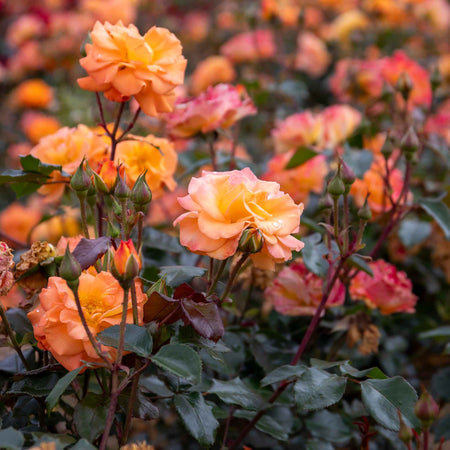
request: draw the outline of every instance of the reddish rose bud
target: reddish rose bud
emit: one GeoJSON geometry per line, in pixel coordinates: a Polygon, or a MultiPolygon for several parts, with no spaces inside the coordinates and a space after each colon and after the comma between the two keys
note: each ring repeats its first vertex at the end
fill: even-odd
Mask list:
{"type": "Polygon", "coordinates": [[[415,407],[414,412],[421,422],[421,423],[424,428],[428,428],[434,421],[438,417],[439,411],[439,407],[438,405],[426,389],[422,393],[415,407]]]}
{"type": "Polygon", "coordinates": [[[113,275],[119,280],[130,280],[137,276],[141,267],[140,259],[138,255],[131,239],[130,238],[127,242],[121,241],[118,249],[114,252],[112,270],[113,275]]]}

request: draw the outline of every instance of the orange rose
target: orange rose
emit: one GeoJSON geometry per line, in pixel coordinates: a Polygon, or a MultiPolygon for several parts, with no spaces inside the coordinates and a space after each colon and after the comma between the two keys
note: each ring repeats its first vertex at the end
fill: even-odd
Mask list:
{"type": "Polygon", "coordinates": [[[56,118],[37,112],[31,111],[27,111],[22,117],[20,123],[22,129],[24,133],[30,141],[34,144],[38,143],[41,139],[56,132],[61,126],[60,122],[56,118]]]}
{"type": "Polygon", "coordinates": [[[138,29],[133,25],[125,27],[120,20],[115,26],[108,22],[102,24],[97,21],[91,34],[92,44],[86,44],[86,56],[79,61],[89,76],[78,80],[79,85],[84,89],[103,92],[107,98],[114,101],[123,102],[134,96],[144,112],[149,115],[156,116],[160,113],[171,111],[174,98],[174,89],[183,82],[187,60],[181,54],[182,48],[178,39],[165,28],[152,27],[144,36],[140,35],[138,29]]]}
{"type": "Polygon", "coordinates": [[[192,75],[190,80],[191,90],[194,96],[199,94],[210,86],[220,83],[231,83],[236,77],[236,73],[231,63],[226,57],[220,56],[210,56],[198,64],[192,75]]]}
{"type": "Polygon", "coordinates": [[[142,265],[140,259],[134,246],[133,242],[130,238],[127,242],[121,241],[119,246],[117,250],[113,251],[113,264],[115,269],[120,276],[126,275],[127,270],[127,266],[129,263],[130,258],[134,258],[136,261],[140,269],[142,265]]]}
{"type": "MultiPolygon", "coordinates": [[[[84,361],[94,362],[100,360],[89,340],[80,319],[72,291],[67,285],[66,281],[59,277],[50,277],[48,281],[48,287],[42,290],[39,297],[40,303],[35,309],[27,314],[33,326],[36,339],[40,348],[50,351],[57,361],[68,370],[73,370],[81,366],[84,361]]],[[[101,272],[95,275],[82,273],[79,279],[79,286],[78,291],[83,312],[90,330],[94,336],[106,328],[120,324],[122,311],[123,291],[118,282],[109,272],[101,272]]],[[[139,282],[136,282],[136,286],[139,320],[142,324],[143,312],[143,305],[146,301],[146,297],[139,282]]],[[[133,323],[131,302],[129,302],[127,318],[127,323],[133,323]]],[[[109,351],[113,357],[115,351],[109,347],[101,346],[102,351],[109,351]]]]}
{"type": "Polygon", "coordinates": [[[52,88],[41,79],[31,79],[23,82],[12,92],[11,96],[12,104],[15,106],[29,108],[47,108],[53,100],[53,93],[52,88]]]}
{"type": "Polygon", "coordinates": [[[291,196],[296,203],[303,202],[306,206],[310,192],[320,194],[323,189],[325,178],[328,172],[325,155],[319,155],[292,169],[285,169],[286,164],[289,162],[296,150],[292,150],[289,152],[275,156],[268,162],[268,170],[261,178],[268,181],[274,181],[280,184],[280,188],[285,192],[291,196]]]}
{"type": "Polygon", "coordinates": [[[297,0],[262,0],[261,5],[261,14],[262,18],[266,20],[270,19],[275,16],[286,26],[291,27],[297,25],[299,16],[302,11],[302,8],[297,0]]]}
{"type": "Polygon", "coordinates": [[[149,135],[144,138],[139,138],[139,140],[127,140],[120,143],[117,147],[116,159],[117,164],[122,163],[125,168],[125,172],[127,176],[127,183],[132,187],[139,176],[146,170],[146,181],[152,192],[153,198],[157,198],[162,195],[164,186],[172,190],[176,188],[176,183],[173,178],[177,165],[178,158],[172,143],[168,139],[156,137],[152,135],[149,135]]]}
{"type": "Polygon", "coordinates": [[[96,20],[103,21],[116,22],[121,19],[126,25],[135,21],[139,0],[81,0],[79,7],[81,11],[90,13],[96,20]]]}
{"type": "Polygon", "coordinates": [[[252,254],[251,257],[256,267],[273,270],[276,262],[282,262],[290,259],[292,250],[298,251],[303,247],[302,243],[290,234],[298,232],[303,205],[296,205],[289,195],[282,193],[277,183],[258,180],[249,168],[240,171],[236,170],[227,172],[203,172],[200,178],[192,178],[189,184],[188,195],[179,199],[180,204],[188,211],[176,219],[173,225],[180,224],[180,242],[194,253],[207,255],[213,258],[223,260],[235,254],[243,231],[249,227],[259,229],[264,239],[264,244],[261,252],[252,254]]]}
{"type": "Polygon", "coordinates": [[[328,32],[330,39],[339,41],[343,45],[348,45],[352,34],[356,31],[365,30],[371,25],[368,17],[358,9],[353,9],[340,14],[333,22],[330,26],[328,32]]]}
{"type": "MultiPolygon", "coordinates": [[[[33,228],[38,224],[41,219],[43,214],[42,209],[33,205],[25,206],[18,202],[12,203],[0,213],[0,228],[5,235],[15,240],[25,244],[29,241],[30,234],[33,228]]],[[[14,243],[10,243],[11,246],[14,243]]]]}

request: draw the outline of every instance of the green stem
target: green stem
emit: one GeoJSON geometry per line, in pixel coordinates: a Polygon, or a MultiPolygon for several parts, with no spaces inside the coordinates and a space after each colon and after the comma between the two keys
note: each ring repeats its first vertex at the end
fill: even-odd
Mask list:
{"type": "Polygon", "coordinates": [[[249,253],[243,253],[240,257],[236,264],[233,268],[230,274],[227,284],[223,293],[218,303],[222,303],[226,298],[238,273],[244,262],[248,259],[249,255],[249,253]]]}
{"type": "Polygon", "coordinates": [[[18,344],[14,332],[11,327],[0,299],[0,315],[5,328],[7,334],[10,340],[13,347],[23,364],[26,370],[29,371],[30,369],[29,365],[24,356],[19,345],[18,344]]]}
{"type": "Polygon", "coordinates": [[[207,296],[211,295],[214,291],[226,266],[228,259],[226,259],[222,261],[216,273],[213,281],[207,292],[206,296],[207,296]]]}
{"type": "Polygon", "coordinates": [[[349,225],[350,221],[349,220],[349,203],[348,194],[344,194],[343,200],[344,216],[344,228],[343,245],[343,249],[345,254],[348,250],[349,242],[349,225]]]}
{"type": "Polygon", "coordinates": [[[86,200],[85,196],[83,195],[78,195],[78,198],[80,202],[80,207],[81,217],[83,232],[86,238],[89,239],[89,233],[87,221],[86,200]]]}
{"type": "Polygon", "coordinates": [[[141,253],[141,249],[143,236],[143,227],[144,213],[140,212],[139,211],[139,216],[137,224],[137,251],[139,255],[141,253]]]}
{"type": "Polygon", "coordinates": [[[343,250],[342,246],[340,242],[339,233],[339,213],[338,198],[334,197],[333,198],[334,208],[333,213],[334,231],[335,239],[338,245],[340,252],[341,255],[343,255],[343,250]]]}
{"type": "MultiPolygon", "coordinates": [[[[133,416],[133,412],[136,400],[139,382],[139,378],[140,372],[138,375],[133,378],[127,412],[124,429],[122,437],[122,444],[125,445],[128,439],[130,431],[131,425],[131,420],[133,416]]],[[[140,361],[136,358],[135,365],[135,373],[139,371],[140,365],[140,361]]]]}
{"type": "Polygon", "coordinates": [[[129,288],[123,288],[124,293],[123,297],[122,314],[120,329],[119,340],[117,357],[116,361],[116,365],[120,365],[122,360],[124,345],[126,325],[126,322],[128,310],[128,306],[129,288]]]}
{"type": "Polygon", "coordinates": [[[134,280],[133,281],[130,286],[131,298],[132,305],[133,319],[133,324],[135,325],[139,325],[138,310],[137,299],[136,288],[134,280]]]}

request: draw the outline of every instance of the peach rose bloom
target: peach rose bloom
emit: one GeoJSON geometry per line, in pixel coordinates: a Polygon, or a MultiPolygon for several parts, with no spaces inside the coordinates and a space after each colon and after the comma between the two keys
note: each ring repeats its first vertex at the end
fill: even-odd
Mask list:
{"type": "Polygon", "coordinates": [[[41,219],[43,214],[42,208],[37,207],[33,205],[25,206],[18,202],[14,202],[0,212],[0,228],[5,235],[21,243],[25,244],[29,242],[31,230],[37,225],[41,219]]]}
{"type": "MultiPolygon", "coordinates": [[[[351,188],[350,193],[353,197],[355,203],[359,208],[363,205],[367,194],[370,194],[368,198],[368,204],[372,212],[372,218],[375,218],[392,207],[391,203],[387,194],[384,178],[386,173],[385,169],[383,156],[376,156],[370,169],[366,171],[362,179],[357,178],[351,188]]],[[[398,168],[391,168],[389,180],[392,190],[391,196],[394,202],[398,200],[403,187],[403,174],[398,168]]],[[[410,198],[410,192],[407,197],[410,198]]]]}
{"type": "Polygon", "coordinates": [[[205,134],[219,128],[228,128],[236,122],[244,117],[256,114],[256,108],[243,87],[224,84],[219,84],[209,88],[194,98],[183,98],[177,99],[173,112],[166,116],[167,127],[169,131],[170,136],[174,138],[188,138],[200,133],[205,134]]]}
{"type": "MultiPolygon", "coordinates": [[[[275,310],[281,314],[291,316],[311,316],[315,314],[316,310],[320,303],[323,295],[323,280],[318,276],[307,269],[302,260],[297,260],[283,269],[273,281],[273,285],[267,288],[264,292],[265,300],[272,304],[275,310]]],[[[345,299],[345,286],[338,280],[333,287],[325,307],[334,307],[342,305],[345,299]]]]}
{"type": "MultiPolygon", "coordinates": [[[[40,304],[27,314],[33,326],[35,336],[41,349],[50,351],[57,361],[69,371],[76,369],[83,364],[82,360],[90,362],[101,361],[90,343],[78,313],[72,290],[68,287],[66,281],[59,277],[50,277],[48,281],[48,287],[42,290],[39,296],[40,304]]],[[[118,282],[109,272],[101,272],[95,275],[85,273],[81,273],[78,291],[82,308],[89,328],[94,336],[109,327],[120,324],[122,311],[123,291],[118,282]]],[[[146,300],[140,282],[136,282],[136,288],[139,320],[141,324],[143,319],[143,305],[146,300]]],[[[131,300],[128,305],[127,323],[133,323],[131,300]]],[[[109,351],[112,358],[116,351],[109,347],[99,345],[103,351],[109,351]]]]}
{"type": "Polygon", "coordinates": [[[23,114],[20,122],[21,128],[24,133],[27,137],[33,144],[37,144],[41,139],[56,132],[61,126],[59,120],[55,118],[48,115],[37,112],[32,111],[28,111],[23,114]]]}
{"type": "Polygon", "coordinates": [[[352,279],[350,286],[350,296],[355,300],[362,300],[371,309],[378,308],[382,314],[387,315],[397,312],[415,313],[415,305],[418,299],[412,292],[412,284],[405,272],[397,270],[395,266],[383,260],[378,260],[369,263],[369,266],[373,273],[373,277],[364,272],[360,271],[355,278],[352,279]]]}
{"type": "MultiPolygon", "coordinates": [[[[30,153],[41,161],[48,164],[61,165],[64,172],[73,175],[84,157],[93,168],[109,153],[109,140],[84,125],[80,124],[75,128],[71,128],[65,127],[52,134],[41,139],[38,144],[32,149],[30,153]]],[[[65,183],[45,185],[40,188],[39,192],[47,197],[47,201],[55,201],[59,200],[63,193],[65,188],[65,183]]],[[[64,181],[68,179],[56,171],[51,174],[52,181],[64,181]]]]}
{"type": "Polygon", "coordinates": [[[11,94],[11,102],[15,107],[36,108],[47,108],[53,101],[53,91],[51,87],[41,79],[32,79],[22,82],[11,94]]]}
{"type": "MultiPolygon", "coordinates": [[[[415,61],[411,59],[401,50],[397,50],[391,57],[387,57],[383,59],[382,71],[384,79],[394,87],[402,73],[407,73],[412,81],[413,87],[408,102],[408,107],[412,108],[416,106],[428,108],[431,104],[432,96],[431,86],[428,72],[415,61]]],[[[397,101],[403,104],[403,98],[398,94],[397,101]]]]}
{"type": "Polygon", "coordinates": [[[433,27],[433,31],[438,31],[442,32],[447,33],[450,25],[450,7],[449,3],[445,0],[431,0],[418,3],[414,7],[414,14],[421,19],[426,21],[433,27]]]}
{"type": "Polygon", "coordinates": [[[236,73],[230,61],[225,56],[210,56],[197,65],[190,79],[190,89],[193,95],[198,95],[209,87],[219,83],[231,83],[236,77],[236,73]]]}
{"type": "Polygon", "coordinates": [[[361,31],[367,29],[370,25],[370,20],[364,13],[357,9],[353,9],[340,14],[330,25],[328,31],[328,38],[331,40],[337,40],[343,45],[348,45],[352,34],[357,31],[361,31]]]}
{"type": "Polygon", "coordinates": [[[210,30],[210,21],[211,23],[210,15],[208,12],[201,10],[194,10],[184,15],[181,27],[183,35],[183,40],[187,40],[193,42],[201,42],[206,39],[210,30]]]}
{"type": "Polygon", "coordinates": [[[288,27],[292,27],[297,25],[299,16],[302,11],[302,8],[297,0],[261,0],[261,15],[264,20],[269,20],[273,17],[277,17],[282,23],[284,25],[288,27]]]}
{"type": "Polygon", "coordinates": [[[305,112],[294,114],[286,118],[278,123],[275,129],[272,130],[272,136],[275,146],[276,153],[283,153],[302,146],[311,146],[315,145],[320,137],[322,124],[316,115],[309,111],[305,111],[305,112]]]}
{"type": "Polygon", "coordinates": [[[89,76],[78,80],[80,87],[87,90],[104,92],[105,96],[112,101],[123,102],[134,96],[143,111],[150,116],[156,116],[160,113],[172,111],[172,107],[175,97],[173,92],[175,88],[183,83],[187,61],[182,55],[182,47],[176,36],[164,28],[152,27],[144,36],[140,35],[138,29],[133,25],[125,27],[120,20],[115,26],[108,22],[102,24],[97,21],[91,33],[92,44],[86,44],[86,56],[79,61],[89,76]]]}
{"type": "Polygon", "coordinates": [[[323,75],[327,69],[331,61],[331,57],[323,40],[322,40],[314,34],[305,30],[297,36],[297,50],[295,60],[295,68],[305,72],[312,77],[319,77],[323,75]]]}
{"type": "Polygon", "coordinates": [[[126,25],[135,22],[137,13],[137,9],[139,5],[139,0],[81,0],[79,7],[80,11],[88,13],[101,22],[107,21],[111,23],[115,23],[120,20],[126,25]]]}
{"type": "Polygon", "coordinates": [[[149,135],[144,138],[139,138],[139,140],[129,140],[123,141],[117,145],[116,164],[122,163],[125,168],[127,182],[131,188],[141,174],[146,171],[146,180],[152,192],[153,198],[157,198],[161,196],[165,186],[170,190],[174,190],[177,185],[173,177],[177,166],[178,156],[174,149],[172,142],[164,138],[159,138],[152,135],[149,135]]]}
{"type": "Polygon", "coordinates": [[[66,249],[67,245],[69,245],[69,249],[72,253],[76,247],[84,236],[80,234],[78,235],[69,237],[63,236],[59,239],[55,248],[56,254],[58,256],[64,256],[66,249]]]}
{"type": "Polygon", "coordinates": [[[280,191],[278,183],[259,180],[248,167],[244,169],[225,172],[203,172],[201,177],[191,179],[188,188],[189,195],[179,198],[180,205],[188,211],[175,220],[174,225],[180,224],[180,242],[192,252],[223,260],[235,254],[238,248],[239,239],[246,228],[251,227],[259,229],[265,239],[261,252],[250,255],[255,267],[274,270],[275,263],[290,260],[292,250],[299,251],[305,245],[290,234],[298,232],[303,205],[296,205],[290,196],[280,191]]]}
{"type": "Polygon", "coordinates": [[[9,46],[13,48],[17,48],[24,44],[27,41],[38,38],[44,35],[46,28],[45,22],[37,15],[31,14],[22,14],[13,22],[9,26],[6,32],[6,37],[5,39],[9,46]]]}
{"type": "Polygon", "coordinates": [[[220,49],[220,53],[228,58],[235,63],[249,62],[274,58],[276,53],[276,48],[275,39],[272,31],[267,29],[261,29],[259,30],[251,31],[238,34],[229,39],[220,49]]]}
{"type": "Polygon", "coordinates": [[[326,161],[326,157],[322,155],[315,156],[304,163],[292,169],[285,169],[287,164],[295,153],[295,149],[285,153],[276,155],[268,162],[268,170],[260,177],[264,180],[276,182],[280,184],[280,189],[290,195],[297,204],[301,202],[307,205],[310,192],[320,194],[323,190],[325,178],[328,173],[328,167],[326,161]]]}
{"type": "Polygon", "coordinates": [[[383,89],[382,60],[366,60],[347,58],[338,61],[336,65],[335,71],[329,82],[332,92],[340,101],[345,102],[358,101],[363,103],[380,97],[383,89]]]}

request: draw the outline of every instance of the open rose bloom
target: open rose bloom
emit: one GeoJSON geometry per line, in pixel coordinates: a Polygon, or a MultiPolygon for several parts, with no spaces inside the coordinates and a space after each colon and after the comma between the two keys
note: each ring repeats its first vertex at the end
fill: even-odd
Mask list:
{"type": "Polygon", "coordinates": [[[373,277],[362,271],[353,279],[350,285],[350,295],[355,300],[363,300],[370,309],[378,308],[382,314],[387,315],[397,312],[415,313],[415,305],[418,299],[418,297],[412,293],[412,284],[403,271],[399,271],[395,266],[383,260],[377,260],[368,264],[373,273],[373,277]]]}
{"type": "Polygon", "coordinates": [[[124,26],[120,20],[116,25],[105,23],[96,22],[91,34],[92,44],[86,44],[86,57],[80,60],[80,64],[87,72],[89,76],[77,80],[81,88],[93,91],[104,92],[105,96],[112,101],[123,102],[134,96],[145,114],[156,117],[159,113],[170,112],[175,98],[174,89],[183,83],[187,61],[182,55],[182,48],[178,39],[165,28],[153,27],[142,37],[134,25],[124,26]]]}
{"type": "MultiPolygon", "coordinates": [[[[57,361],[69,371],[80,367],[84,361],[92,362],[101,361],[90,343],[79,316],[73,294],[66,281],[58,277],[50,277],[47,288],[43,289],[39,297],[40,304],[27,315],[33,325],[34,333],[40,348],[50,351],[57,361]]],[[[78,291],[83,312],[90,330],[94,336],[106,328],[120,324],[122,312],[123,290],[116,279],[108,272],[101,272],[94,275],[87,273],[81,273],[78,291]]],[[[146,301],[146,297],[139,282],[136,286],[139,320],[142,324],[143,312],[143,305],[146,301]]],[[[131,300],[128,305],[127,323],[133,323],[131,300]]],[[[102,350],[110,353],[112,359],[115,355],[115,350],[101,345],[102,350]]]]}
{"type": "Polygon", "coordinates": [[[250,227],[259,229],[264,239],[264,244],[261,252],[250,255],[256,267],[273,270],[275,263],[290,260],[292,251],[300,251],[305,245],[290,234],[298,232],[303,205],[296,205],[290,196],[282,192],[278,183],[259,180],[250,169],[246,168],[240,171],[216,172],[203,171],[201,178],[192,178],[188,188],[188,195],[179,199],[180,204],[188,211],[175,220],[174,225],[180,224],[180,242],[192,252],[209,256],[213,258],[223,260],[235,254],[243,231],[250,227]]]}
{"type": "MultiPolygon", "coordinates": [[[[274,280],[273,285],[267,288],[264,293],[265,299],[272,304],[275,310],[281,314],[292,316],[306,316],[314,314],[321,301],[323,294],[323,281],[320,277],[309,271],[301,260],[297,260],[283,269],[274,280]]],[[[338,281],[334,286],[327,302],[326,307],[335,307],[343,304],[345,299],[345,288],[343,284],[338,281]]]]}

